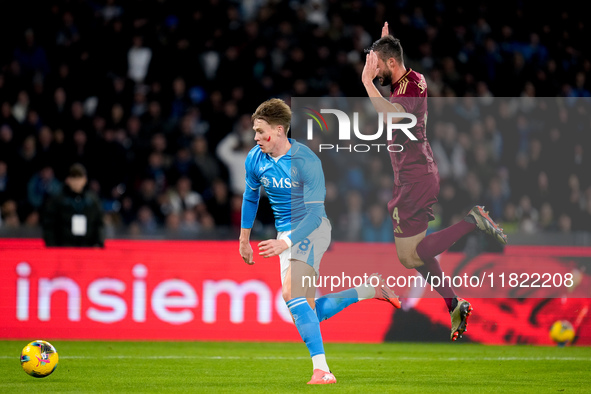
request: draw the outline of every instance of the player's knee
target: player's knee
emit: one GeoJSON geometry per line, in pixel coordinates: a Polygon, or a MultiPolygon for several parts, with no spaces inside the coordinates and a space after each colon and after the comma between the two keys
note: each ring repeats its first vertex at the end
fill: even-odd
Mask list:
{"type": "Polygon", "coordinates": [[[283,286],[282,289],[282,296],[285,302],[287,302],[292,299],[291,294],[291,288],[288,286],[283,286]]]}
{"type": "Polygon", "coordinates": [[[422,265],[422,262],[411,254],[407,254],[403,255],[398,255],[400,261],[405,268],[410,269],[414,269],[422,265]]]}

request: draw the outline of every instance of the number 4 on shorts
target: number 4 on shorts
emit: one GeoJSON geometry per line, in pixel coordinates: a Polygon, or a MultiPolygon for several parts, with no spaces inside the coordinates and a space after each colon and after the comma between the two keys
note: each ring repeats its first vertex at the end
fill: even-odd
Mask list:
{"type": "Polygon", "coordinates": [[[397,221],[398,224],[400,224],[400,219],[398,213],[398,208],[396,207],[394,207],[393,213],[392,215],[393,219],[397,221]]]}

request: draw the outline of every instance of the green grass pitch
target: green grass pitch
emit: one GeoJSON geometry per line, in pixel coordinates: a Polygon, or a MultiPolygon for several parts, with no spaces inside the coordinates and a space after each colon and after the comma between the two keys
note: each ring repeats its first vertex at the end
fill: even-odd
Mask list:
{"type": "Polygon", "coordinates": [[[489,346],[463,343],[437,344],[394,343],[380,344],[325,344],[327,360],[337,379],[337,384],[323,387],[305,385],[311,376],[312,366],[304,343],[183,342],[106,342],[48,340],[55,346],[60,357],[59,365],[53,374],[43,379],[30,378],[20,367],[19,356],[27,341],[0,341],[0,393],[45,392],[160,392],[164,391],[185,392],[268,392],[273,393],[300,392],[373,393],[473,393],[528,392],[542,393],[559,392],[591,392],[591,347],[577,347],[489,346]]]}

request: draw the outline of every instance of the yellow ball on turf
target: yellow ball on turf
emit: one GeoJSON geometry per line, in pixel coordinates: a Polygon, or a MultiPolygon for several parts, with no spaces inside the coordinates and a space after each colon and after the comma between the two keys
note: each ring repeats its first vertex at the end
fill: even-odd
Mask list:
{"type": "Polygon", "coordinates": [[[58,354],[53,345],[46,341],[40,340],[36,340],[26,345],[22,350],[20,359],[23,370],[30,375],[37,378],[42,378],[50,375],[56,369],[58,362],[58,354]]]}
{"type": "Polygon", "coordinates": [[[573,341],[575,337],[575,331],[572,325],[569,321],[564,320],[560,320],[553,323],[550,330],[549,335],[552,340],[556,343],[562,345],[567,344],[573,341]]]}

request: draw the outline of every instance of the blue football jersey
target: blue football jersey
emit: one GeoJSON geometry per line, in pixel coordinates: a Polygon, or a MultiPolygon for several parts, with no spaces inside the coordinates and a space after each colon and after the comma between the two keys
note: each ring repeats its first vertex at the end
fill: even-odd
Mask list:
{"type": "MultiPolygon", "coordinates": [[[[288,152],[277,160],[269,155],[262,152],[259,146],[255,146],[249,153],[245,162],[246,174],[246,183],[245,200],[251,201],[255,191],[258,204],[258,195],[260,187],[264,187],[269,199],[274,214],[276,231],[287,231],[302,227],[300,223],[307,228],[302,228],[305,237],[319,225],[322,217],[326,217],[324,202],[326,194],[325,183],[321,162],[317,156],[306,146],[292,139],[288,139],[292,146],[288,152]],[[314,216],[318,217],[318,221],[312,220],[310,224],[313,228],[308,232],[307,223],[301,223],[309,212],[314,211],[314,216]]],[[[243,203],[242,228],[251,228],[253,223],[257,205],[243,203]],[[255,212],[243,212],[253,208],[255,212]]],[[[293,242],[299,241],[292,238],[293,242]]]]}

